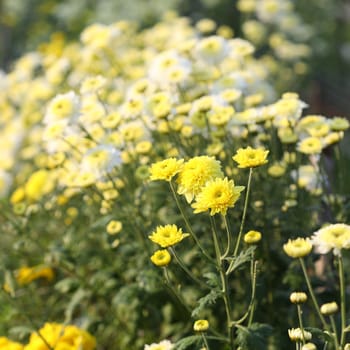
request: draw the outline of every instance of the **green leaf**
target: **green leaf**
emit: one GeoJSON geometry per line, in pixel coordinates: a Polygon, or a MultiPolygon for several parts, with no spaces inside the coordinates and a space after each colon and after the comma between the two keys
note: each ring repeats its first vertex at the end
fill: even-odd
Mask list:
{"type": "Polygon", "coordinates": [[[312,335],[322,339],[328,342],[333,342],[334,339],[333,338],[330,334],[318,328],[310,327],[305,327],[305,330],[312,333],[312,335]]]}
{"type": "Polygon", "coordinates": [[[242,265],[247,262],[249,262],[252,258],[252,253],[255,251],[256,247],[257,246],[252,246],[247,249],[241,252],[237,257],[232,258],[230,257],[225,259],[231,262],[230,263],[228,270],[226,271],[226,275],[228,275],[237,269],[242,265]]]}
{"type": "Polygon", "coordinates": [[[218,274],[212,272],[208,272],[203,275],[207,280],[206,284],[207,283],[210,287],[216,288],[220,288],[220,280],[218,274]]]}
{"type": "Polygon", "coordinates": [[[10,334],[14,336],[20,338],[18,339],[22,339],[24,338],[30,334],[34,331],[34,328],[25,326],[14,326],[16,327],[12,327],[9,331],[10,334]]]}
{"type": "Polygon", "coordinates": [[[267,350],[268,343],[268,339],[272,332],[272,327],[265,324],[254,323],[249,327],[245,327],[240,325],[236,325],[237,329],[237,335],[236,342],[239,347],[243,350],[257,350],[255,349],[263,350],[267,350]]]}
{"type": "Polygon", "coordinates": [[[201,336],[196,335],[194,336],[189,336],[180,340],[174,344],[174,350],[183,350],[188,348],[192,345],[199,345],[199,344],[201,340],[201,336]]]}
{"type": "Polygon", "coordinates": [[[206,306],[207,308],[207,305],[213,304],[217,301],[215,300],[222,295],[222,292],[221,291],[217,289],[213,289],[207,295],[203,297],[198,300],[198,306],[192,311],[191,316],[193,317],[197,317],[206,306]]]}
{"type": "Polygon", "coordinates": [[[65,311],[65,323],[67,323],[67,324],[72,320],[73,314],[73,313],[75,310],[80,304],[83,299],[87,298],[90,294],[88,291],[82,289],[78,289],[73,295],[65,311]]]}

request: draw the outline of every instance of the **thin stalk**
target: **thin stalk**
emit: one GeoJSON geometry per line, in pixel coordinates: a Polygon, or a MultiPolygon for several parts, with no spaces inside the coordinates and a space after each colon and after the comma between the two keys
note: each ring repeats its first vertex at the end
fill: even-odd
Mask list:
{"type": "Polygon", "coordinates": [[[228,280],[225,271],[223,264],[222,256],[220,248],[219,243],[217,232],[215,226],[214,218],[210,214],[210,219],[212,230],[213,239],[215,250],[216,255],[217,267],[219,271],[221,281],[223,296],[225,307],[227,322],[227,327],[229,334],[231,348],[233,348],[234,341],[233,332],[233,323],[231,317],[232,312],[229,294],[228,280]]]}
{"type": "Polygon", "coordinates": [[[302,336],[302,341],[304,345],[305,343],[305,336],[303,324],[302,317],[302,312],[300,304],[297,304],[297,312],[298,316],[299,326],[301,330],[302,336]]]}
{"type": "Polygon", "coordinates": [[[191,311],[186,304],[181,296],[178,292],[173,286],[170,280],[169,274],[167,268],[165,267],[164,266],[163,271],[164,271],[165,283],[168,288],[171,292],[173,296],[187,312],[190,316],[191,312],[191,311]]]}
{"type": "Polygon", "coordinates": [[[192,228],[184,211],[180,203],[173,184],[170,180],[169,184],[174,198],[178,208],[185,222],[187,230],[188,230],[191,236],[194,240],[198,247],[204,255],[210,262],[214,262],[214,261],[202,246],[198,238],[192,229],[192,228]]]}
{"type": "Polygon", "coordinates": [[[204,332],[201,332],[201,336],[203,341],[204,346],[206,350],[210,350],[206,337],[204,332]]]}
{"type": "Polygon", "coordinates": [[[319,306],[314,293],[308,276],[307,273],[304,261],[302,258],[299,258],[299,259],[303,272],[307,284],[308,290],[309,292],[315,308],[318,315],[323,326],[325,330],[329,331],[329,327],[325,319],[321,313],[320,310],[319,306]]]}
{"type": "Polygon", "coordinates": [[[335,348],[338,349],[339,349],[339,344],[338,339],[337,330],[335,322],[333,315],[330,315],[330,320],[332,328],[334,335],[335,348]]]}
{"type": "Polygon", "coordinates": [[[228,256],[231,250],[232,244],[232,235],[231,235],[227,220],[226,215],[222,215],[226,231],[227,237],[227,246],[224,255],[222,257],[223,259],[228,256]]]}
{"type": "Polygon", "coordinates": [[[193,274],[186,266],[179,255],[177,253],[173,247],[170,247],[170,250],[175,258],[175,259],[180,266],[187,274],[192,280],[201,286],[205,288],[209,289],[211,288],[202,281],[195,276],[193,274]]]}
{"type": "Polygon", "coordinates": [[[346,307],[345,292],[344,269],[342,256],[341,253],[338,257],[338,268],[339,272],[340,290],[340,300],[341,306],[340,304],[341,318],[341,332],[340,345],[342,349],[344,347],[345,339],[346,318],[346,307]]]}
{"type": "Polygon", "coordinates": [[[249,174],[248,178],[246,194],[245,197],[244,208],[241,221],[240,228],[233,255],[234,257],[237,255],[243,231],[246,215],[248,206],[248,202],[251,185],[252,175],[253,171],[253,167],[249,169],[249,174]]]}

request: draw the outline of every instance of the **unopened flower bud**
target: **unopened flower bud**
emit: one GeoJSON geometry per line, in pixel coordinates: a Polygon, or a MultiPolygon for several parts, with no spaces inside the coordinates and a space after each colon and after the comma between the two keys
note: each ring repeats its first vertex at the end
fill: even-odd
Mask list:
{"type": "Polygon", "coordinates": [[[305,344],[304,344],[301,349],[302,350],[317,350],[317,348],[315,344],[310,342],[305,344]]]}
{"type": "Polygon", "coordinates": [[[338,306],[336,302],[329,302],[331,303],[326,303],[321,306],[320,310],[323,315],[331,315],[337,312],[338,310],[338,306]]]}
{"type": "Polygon", "coordinates": [[[195,321],[194,325],[193,327],[194,331],[201,332],[206,331],[209,327],[209,322],[207,320],[201,319],[203,320],[199,320],[195,321]]]}
{"type": "Polygon", "coordinates": [[[244,235],[244,242],[248,244],[254,244],[260,241],[262,236],[260,232],[259,231],[251,230],[244,235]]]}
{"type": "Polygon", "coordinates": [[[307,294],[303,292],[292,292],[290,296],[290,301],[294,304],[301,304],[306,302],[307,300],[307,294]]]}

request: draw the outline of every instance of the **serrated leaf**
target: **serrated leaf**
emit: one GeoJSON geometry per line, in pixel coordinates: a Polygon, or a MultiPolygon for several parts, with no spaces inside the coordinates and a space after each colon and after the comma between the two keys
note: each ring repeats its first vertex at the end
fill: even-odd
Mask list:
{"type": "Polygon", "coordinates": [[[242,265],[245,263],[250,261],[251,259],[252,254],[256,248],[256,246],[252,246],[247,249],[241,252],[237,257],[231,258],[226,258],[226,260],[230,261],[230,264],[226,272],[226,275],[228,275],[237,269],[242,265]]]}
{"type": "Polygon", "coordinates": [[[192,311],[191,315],[192,317],[196,317],[199,316],[199,315],[203,309],[205,309],[208,305],[213,304],[216,302],[217,298],[221,296],[222,294],[222,292],[221,291],[217,289],[212,289],[207,295],[203,297],[198,300],[198,306],[192,311]]]}
{"type": "Polygon", "coordinates": [[[203,275],[207,280],[206,283],[211,287],[220,287],[220,280],[218,274],[212,272],[208,272],[203,275]]]}
{"type": "Polygon", "coordinates": [[[239,347],[243,350],[253,350],[257,349],[262,350],[266,350],[268,345],[268,338],[272,332],[272,327],[266,324],[253,323],[250,327],[245,327],[240,325],[236,325],[237,329],[237,335],[236,342],[239,347]]]}
{"type": "Polygon", "coordinates": [[[182,350],[186,349],[192,345],[198,345],[201,340],[201,336],[196,335],[194,336],[190,336],[182,339],[175,343],[174,348],[174,350],[182,350]]]}

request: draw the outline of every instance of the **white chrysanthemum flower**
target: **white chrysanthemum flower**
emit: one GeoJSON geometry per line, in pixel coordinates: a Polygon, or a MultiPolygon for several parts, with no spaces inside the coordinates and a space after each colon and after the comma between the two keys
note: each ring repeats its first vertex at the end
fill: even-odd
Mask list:
{"type": "Polygon", "coordinates": [[[168,340],[164,340],[159,343],[154,343],[150,345],[145,345],[144,350],[169,350],[173,349],[173,344],[168,340]]]}
{"type": "Polygon", "coordinates": [[[111,172],[114,167],[118,166],[121,162],[120,151],[113,147],[109,145],[101,145],[93,148],[87,151],[83,158],[81,162],[81,168],[84,172],[88,172],[96,174],[96,176],[102,176],[103,174],[111,172]]]}
{"type": "Polygon", "coordinates": [[[338,223],[329,225],[320,229],[314,233],[311,239],[312,243],[315,247],[315,251],[321,254],[325,254],[332,250],[334,255],[340,255],[341,249],[350,249],[350,226],[342,223],[338,223]]]}
{"type": "Polygon", "coordinates": [[[79,105],[79,99],[77,95],[76,95],[74,91],[70,91],[64,94],[59,94],[52,99],[49,104],[44,118],[44,123],[47,124],[58,121],[63,120],[72,120],[78,117],[79,105]]]}
{"type": "Polygon", "coordinates": [[[194,53],[195,57],[200,59],[208,63],[212,64],[216,63],[216,64],[220,62],[226,57],[230,50],[227,40],[219,36],[210,36],[199,40],[194,49],[194,53]]]}

